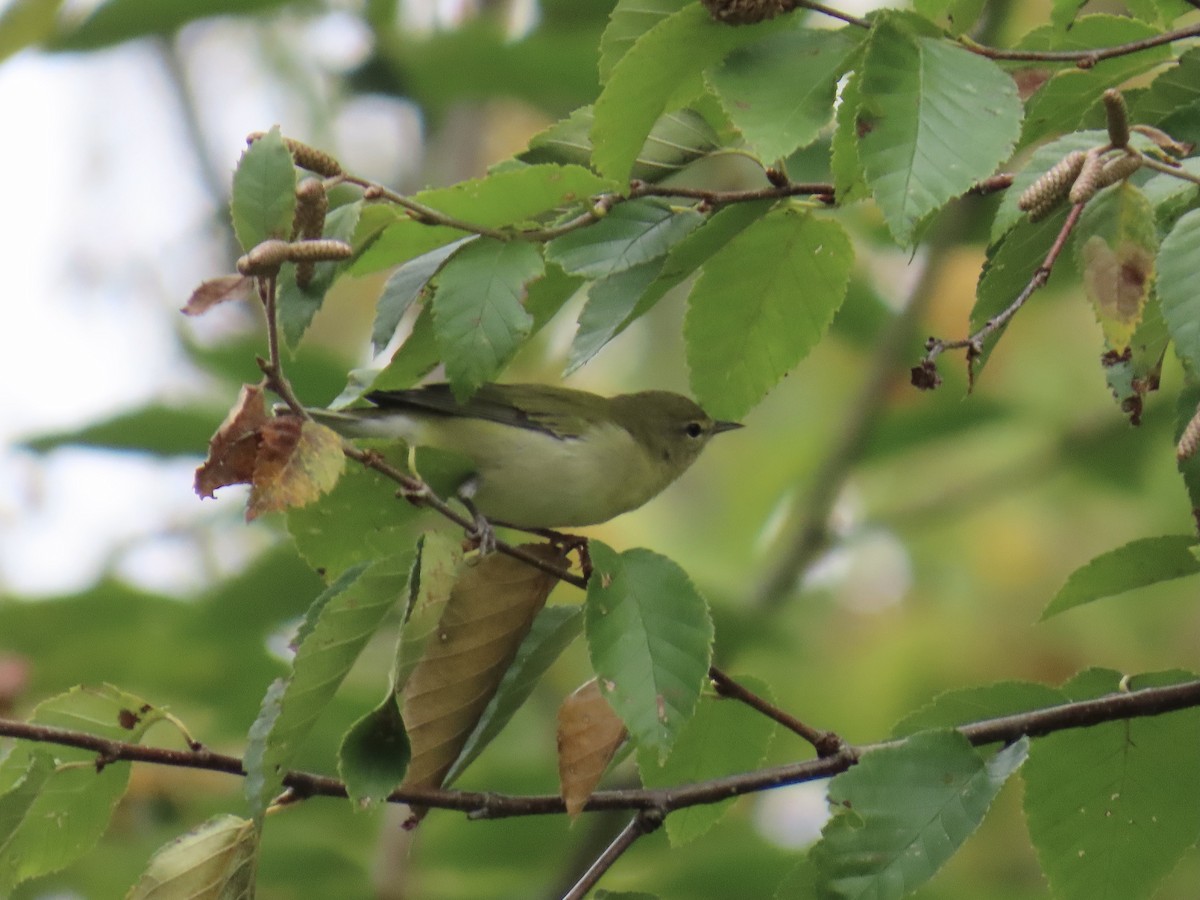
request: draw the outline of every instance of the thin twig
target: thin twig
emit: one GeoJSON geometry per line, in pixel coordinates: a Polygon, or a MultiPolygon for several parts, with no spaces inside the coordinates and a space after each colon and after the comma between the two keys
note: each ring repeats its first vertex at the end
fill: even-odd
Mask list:
{"type": "Polygon", "coordinates": [[[658,829],[663,821],[663,812],[653,809],[642,809],[628,823],[605,850],[592,864],[571,889],[563,895],[563,900],[582,900],[614,863],[642,836],[658,829]]]}
{"type": "Polygon", "coordinates": [[[761,713],[799,736],[812,745],[820,757],[824,757],[834,755],[839,752],[844,743],[836,733],[829,731],[820,731],[808,725],[737,682],[717,667],[713,666],[709,670],[709,677],[719,695],[739,701],[761,713]]]}
{"type": "Polygon", "coordinates": [[[932,338],[926,344],[927,352],[923,360],[923,365],[932,365],[938,356],[946,350],[967,348],[971,366],[982,351],[983,342],[1006,324],[1025,304],[1033,294],[1047,283],[1056,262],[1065,247],[1067,240],[1074,229],[1086,203],[1078,203],[1073,206],[1048,253],[1022,291],[1001,313],[988,319],[982,327],[966,338],[955,340],[932,338]]]}
{"type": "Polygon", "coordinates": [[[869,20],[857,17],[841,11],[810,0],[793,0],[795,7],[807,9],[844,22],[850,25],[861,28],[870,28],[869,20]]]}
{"type": "Polygon", "coordinates": [[[1173,167],[1160,162],[1144,154],[1143,155],[1143,165],[1160,173],[1173,176],[1182,180],[1188,181],[1193,183],[1200,184],[1200,176],[1182,168],[1173,167]]]}
{"type": "MultiPolygon", "coordinates": [[[[1023,736],[1039,737],[1060,731],[1149,716],[1154,716],[1200,706],[1200,679],[1172,685],[1125,692],[965,724],[957,729],[975,746],[1014,741],[1023,736]]],[[[647,809],[663,813],[790,784],[826,778],[849,768],[864,754],[901,744],[901,739],[843,748],[838,754],[665,789],[610,790],[594,793],[585,804],[584,810],[647,809]]],[[[92,750],[105,762],[130,761],[245,775],[241,759],[207,750],[174,750],[112,740],[79,731],[0,718],[0,736],[92,750]]],[[[391,792],[388,802],[458,810],[480,819],[565,813],[560,795],[518,795],[425,788],[405,788],[391,792]]],[[[293,770],[284,777],[283,785],[302,797],[322,796],[347,797],[346,785],[337,779],[293,770]]]]}
{"type": "Polygon", "coordinates": [[[1143,39],[1109,47],[1074,51],[1043,51],[1002,49],[979,44],[960,38],[965,49],[993,60],[1048,62],[1075,62],[1082,68],[1089,68],[1101,61],[1131,54],[1200,35],[1200,23],[1143,39]]]}

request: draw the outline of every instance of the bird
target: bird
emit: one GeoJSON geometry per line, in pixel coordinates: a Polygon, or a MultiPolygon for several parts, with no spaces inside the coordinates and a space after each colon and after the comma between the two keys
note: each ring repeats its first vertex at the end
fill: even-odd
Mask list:
{"type": "Polygon", "coordinates": [[[458,497],[473,515],[480,530],[495,524],[533,531],[595,525],[642,506],[682,475],[694,463],[713,436],[742,427],[740,423],[714,419],[690,398],[660,389],[607,397],[581,390],[540,384],[485,384],[461,404],[448,383],[433,383],[407,390],[375,390],[364,397],[373,406],[334,410],[308,409],[310,416],[345,437],[403,440],[410,448],[428,447],[455,452],[469,460],[472,471],[457,488],[458,497]]]}

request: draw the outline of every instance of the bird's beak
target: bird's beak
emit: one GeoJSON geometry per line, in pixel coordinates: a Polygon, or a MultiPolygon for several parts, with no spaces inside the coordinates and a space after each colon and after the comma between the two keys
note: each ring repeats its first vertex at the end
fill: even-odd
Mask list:
{"type": "Polygon", "coordinates": [[[739,429],[744,427],[741,423],[726,421],[715,421],[712,430],[713,434],[717,434],[728,431],[739,429]]]}

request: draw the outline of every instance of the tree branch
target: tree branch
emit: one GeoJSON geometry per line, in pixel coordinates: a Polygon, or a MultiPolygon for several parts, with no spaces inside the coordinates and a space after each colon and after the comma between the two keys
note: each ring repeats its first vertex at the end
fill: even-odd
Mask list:
{"type": "Polygon", "coordinates": [[[808,725],[750,690],[737,682],[717,667],[713,666],[709,670],[709,678],[720,696],[739,701],[761,713],[799,736],[812,745],[820,757],[825,757],[833,755],[840,751],[844,742],[836,733],[829,731],[820,731],[808,725]]]}
{"type": "Polygon", "coordinates": [[[591,889],[617,860],[628,849],[642,836],[658,829],[664,820],[664,813],[660,810],[649,808],[640,811],[622,830],[613,841],[563,897],[563,900],[582,900],[591,889]]]}
{"type": "MultiPolygon", "coordinates": [[[[957,729],[975,746],[1014,741],[1023,736],[1038,737],[1065,730],[1094,726],[1103,723],[1164,714],[1200,706],[1200,679],[1172,685],[1124,692],[966,724],[957,729]]],[[[664,789],[603,790],[589,797],[584,810],[656,810],[663,813],[792,784],[830,777],[851,767],[864,754],[903,743],[901,739],[854,746],[846,745],[835,755],[664,789]]],[[[240,758],[203,749],[183,750],[151,747],[103,738],[86,732],[0,718],[0,736],[96,751],[99,764],[129,761],[246,775],[240,758]]],[[[564,813],[566,808],[559,795],[513,795],[428,788],[406,788],[391,792],[388,802],[456,810],[470,814],[470,818],[496,818],[564,813]]],[[[346,785],[338,779],[294,770],[286,775],[282,784],[301,797],[321,796],[347,797],[346,785]]]]}

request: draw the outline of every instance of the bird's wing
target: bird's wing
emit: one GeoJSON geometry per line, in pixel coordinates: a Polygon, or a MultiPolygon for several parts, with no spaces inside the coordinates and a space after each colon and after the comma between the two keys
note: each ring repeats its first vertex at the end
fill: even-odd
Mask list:
{"type": "Polygon", "coordinates": [[[559,439],[573,438],[581,435],[587,423],[578,415],[580,392],[571,389],[542,385],[484,385],[464,404],[458,404],[448,384],[436,383],[409,390],[389,391],[375,391],[366,395],[367,400],[382,408],[419,410],[438,415],[477,418],[515,427],[543,432],[559,439]]]}

